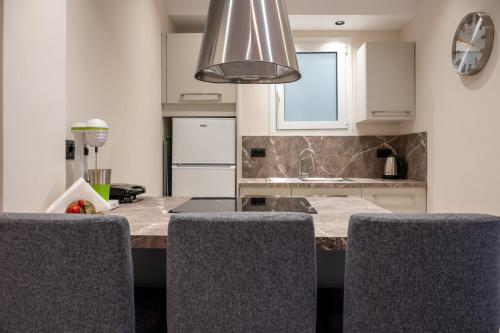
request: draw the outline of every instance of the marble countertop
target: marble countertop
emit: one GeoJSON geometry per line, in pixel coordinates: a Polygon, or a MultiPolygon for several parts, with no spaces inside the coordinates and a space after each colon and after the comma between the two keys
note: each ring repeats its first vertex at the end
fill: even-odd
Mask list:
{"type": "Polygon", "coordinates": [[[240,178],[238,182],[240,186],[251,187],[278,187],[327,188],[418,188],[424,188],[428,185],[426,182],[410,180],[392,180],[365,178],[346,178],[350,181],[338,181],[330,180],[306,182],[301,181],[296,178],[281,178],[280,182],[271,182],[266,178],[240,178]]]}
{"type": "MultiPolygon", "coordinates": [[[[104,214],[109,215],[120,215],[126,217],[130,223],[131,242],[133,248],[142,248],[159,249],[166,248],[167,240],[167,231],[170,215],[169,210],[190,199],[179,197],[140,197],[139,201],[129,204],[122,204],[116,209],[104,214]]],[[[351,215],[357,213],[388,213],[390,212],[365,200],[346,197],[308,197],[309,202],[319,213],[313,215],[317,248],[321,250],[332,251],[344,251],[346,247],[348,221],[351,215]]]]}

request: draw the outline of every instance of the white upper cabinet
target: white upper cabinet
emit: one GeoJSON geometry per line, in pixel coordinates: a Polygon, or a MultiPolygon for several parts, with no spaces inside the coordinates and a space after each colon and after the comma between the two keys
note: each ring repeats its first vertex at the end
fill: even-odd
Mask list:
{"type": "Polygon", "coordinates": [[[355,93],[356,115],[356,122],[400,122],[415,119],[415,44],[410,42],[368,42],[361,46],[356,55],[356,89],[355,93]]]}
{"type": "Polygon", "coordinates": [[[169,104],[207,104],[230,103],[236,103],[236,85],[232,84],[222,84],[208,83],[199,81],[194,78],[198,60],[198,56],[201,44],[203,34],[187,33],[179,33],[177,34],[167,34],[167,94],[166,102],[169,104]]]}

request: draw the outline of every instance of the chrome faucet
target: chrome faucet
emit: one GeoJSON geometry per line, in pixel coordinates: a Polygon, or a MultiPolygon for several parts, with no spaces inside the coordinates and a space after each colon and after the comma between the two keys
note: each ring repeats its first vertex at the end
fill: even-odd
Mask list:
{"type": "Polygon", "coordinates": [[[307,159],[311,159],[312,160],[314,153],[315,153],[313,149],[309,147],[300,152],[300,153],[298,157],[299,170],[299,174],[298,178],[301,179],[303,179],[309,177],[309,169],[311,168],[308,168],[307,172],[303,172],[302,162],[307,159]],[[307,157],[303,158],[306,153],[309,153],[307,157]]]}

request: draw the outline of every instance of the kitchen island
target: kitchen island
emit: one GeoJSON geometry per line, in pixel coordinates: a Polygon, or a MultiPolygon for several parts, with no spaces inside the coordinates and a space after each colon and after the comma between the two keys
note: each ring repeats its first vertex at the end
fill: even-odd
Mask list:
{"type": "MultiPolygon", "coordinates": [[[[121,205],[116,209],[105,214],[112,215],[121,215],[128,219],[130,226],[132,249],[165,249],[168,239],[167,231],[170,215],[169,211],[190,199],[186,197],[141,197],[138,201],[134,203],[121,205]]],[[[317,249],[324,251],[345,251],[346,246],[348,222],[351,215],[358,213],[387,213],[390,212],[372,203],[358,198],[344,197],[306,197],[312,206],[317,210],[318,214],[313,214],[317,249]]]]}

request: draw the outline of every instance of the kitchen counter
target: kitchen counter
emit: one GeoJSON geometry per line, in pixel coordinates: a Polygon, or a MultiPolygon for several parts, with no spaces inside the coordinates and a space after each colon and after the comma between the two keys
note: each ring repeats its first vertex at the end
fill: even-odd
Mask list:
{"type": "Polygon", "coordinates": [[[238,182],[240,186],[251,187],[272,187],[277,188],[281,187],[316,188],[426,188],[427,183],[422,181],[406,180],[392,180],[365,178],[346,178],[350,181],[335,181],[331,180],[315,181],[306,181],[308,182],[301,181],[296,178],[281,178],[280,182],[271,182],[266,178],[240,178],[238,182]]]}
{"type": "MultiPolygon", "coordinates": [[[[167,242],[167,229],[170,216],[170,210],[188,200],[190,198],[172,197],[140,197],[139,201],[129,204],[122,204],[116,209],[104,214],[109,215],[120,215],[126,217],[130,223],[131,242],[133,248],[165,249],[167,242]]],[[[313,214],[317,249],[328,251],[344,251],[346,247],[348,221],[351,215],[357,213],[388,213],[388,211],[363,199],[344,197],[307,197],[309,201],[319,214],[313,214]]]]}

